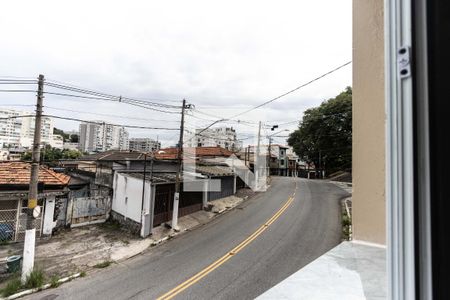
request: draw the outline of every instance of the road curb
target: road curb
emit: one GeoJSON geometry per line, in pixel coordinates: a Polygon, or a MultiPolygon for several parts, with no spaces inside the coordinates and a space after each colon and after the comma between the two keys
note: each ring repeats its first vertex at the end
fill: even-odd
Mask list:
{"type": "MultiPolygon", "coordinates": [[[[15,294],[9,296],[5,298],[0,297],[0,300],[10,300],[17,299],[21,297],[35,293],[44,290],[51,288],[51,284],[46,284],[41,287],[32,289],[25,290],[15,294]]],[[[76,273],[74,274],[60,279],[57,281],[61,284],[72,280],[81,276],[81,273],[76,273]]]]}
{"type": "MultiPolygon", "coordinates": [[[[150,246],[146,249],[127,258],[116,261],[113,262],[117,263],[122,262],[141,254],[146,250],[151,247],[153,247],[163,243],[172,238],[206,224],[210,222],[220,215],[232,210],[250,198],[245,196],[233,206],[227,207],[219,211],[214,213],[214,215],[208,222],[196,225],[192,228],[188,229],[184,229],[180,231],[169,235],[154,241],[150,243],[150,246]]],[[[5,298],[0,297],[0,300],[12,300],[51,288],[51,284],[46,284],[39,288],[25,290],[5,298]]],[[[64,283],[72,280],[76,278],[80,277],[81,273],[77,273],[72,275],[58,280],[58,283],[64,283]]]]}

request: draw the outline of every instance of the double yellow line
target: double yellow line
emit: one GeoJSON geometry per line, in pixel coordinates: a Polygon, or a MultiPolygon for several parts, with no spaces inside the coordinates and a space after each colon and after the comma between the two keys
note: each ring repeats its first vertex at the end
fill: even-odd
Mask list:
{"type": "Polygon", "coordinates": [[[295,194],[294,190],[293,196],[289,197],[286,203],[269,219],[251,235],[223,256],[193,276],[171,290],[158,298],[158,300],[162,300],[171,299],[197,282],[210,273],[223,264],[232,257],[243,249],[248,245],[267,229],[272,223],[276,221],[291,204],[293,202],[295,194]]]}

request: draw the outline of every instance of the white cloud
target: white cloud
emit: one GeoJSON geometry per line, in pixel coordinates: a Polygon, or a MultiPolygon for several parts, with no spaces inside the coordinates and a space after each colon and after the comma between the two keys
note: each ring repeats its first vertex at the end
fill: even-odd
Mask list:
{"type": "MultiPolygon", "coordinates": [[[[36,77],[40,72],[48,78],[111,93],[143,98],[180,100],[184,98],[207,112],[228,116],[270,99],[351,59],[351,0],[295,1],[73,1],[10,1],[2,4],[0,10],[1,46],[0,75],[36,77]],[[224,108],[214,110],[209,106],[219,106],[224,108]]],[[[261,110],[268,120],[290,120],[298,118],[303,110],[335,95],[351,84],[351,67],[342,70],[272,104],[261,110]]],[[[143,110],[120,104],[97,102],[76,102],[53,96],[47,96],[45,104],[74,110],[173,120],[178,117],[143,110]]],[[[34,104],[34,94],[15,95],[0,93],[0,105],[14,101],[21,104],[34,104]]],[[[132,135],[158,135],[164,139],[172,136],[172,132],[144,132],[135,130],[132,135]]],[[[51,111],[56,114],[91,119],[100,119],[93,115],[51,111]]],[[[107,118],[103,118],[117,123],[143,124],[142,121],[107,118]]],[[[57,125],[66,128],[77,128],[77,123],[58,121],[57,125]]],[[[258,121],[262,113],[245,116],[254,121],[258,121]]]]}

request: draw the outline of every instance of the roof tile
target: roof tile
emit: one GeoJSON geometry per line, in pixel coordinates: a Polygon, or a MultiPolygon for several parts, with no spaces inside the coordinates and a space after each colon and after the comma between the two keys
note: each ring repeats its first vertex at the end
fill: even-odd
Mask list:
{"type": "MultiPolygon", "coordinates": [[[[0,185],[28,185],[30,181],[30,173],[31,165],[30,163],[15,161],[9,161],[7,162],[0,162],[0,185]]],[[[44,182],[45,185],[67,185],[70,179],[70,176],[63,174],[54,172],[54,171],[44,166],[40,166],[39,173],[39,182],[44,182]]]]}

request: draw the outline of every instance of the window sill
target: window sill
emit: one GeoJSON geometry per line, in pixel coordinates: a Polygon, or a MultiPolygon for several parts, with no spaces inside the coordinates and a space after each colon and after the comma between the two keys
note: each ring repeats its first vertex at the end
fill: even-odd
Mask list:
{"type": "Polygon", "coordinates": [[[387,299],[386,257],[386,250],[384,247],[361,244],[357,242],[343,242],[320,257],[261,295],[257,298],[262,300],[267,299],[387,299]]]}

